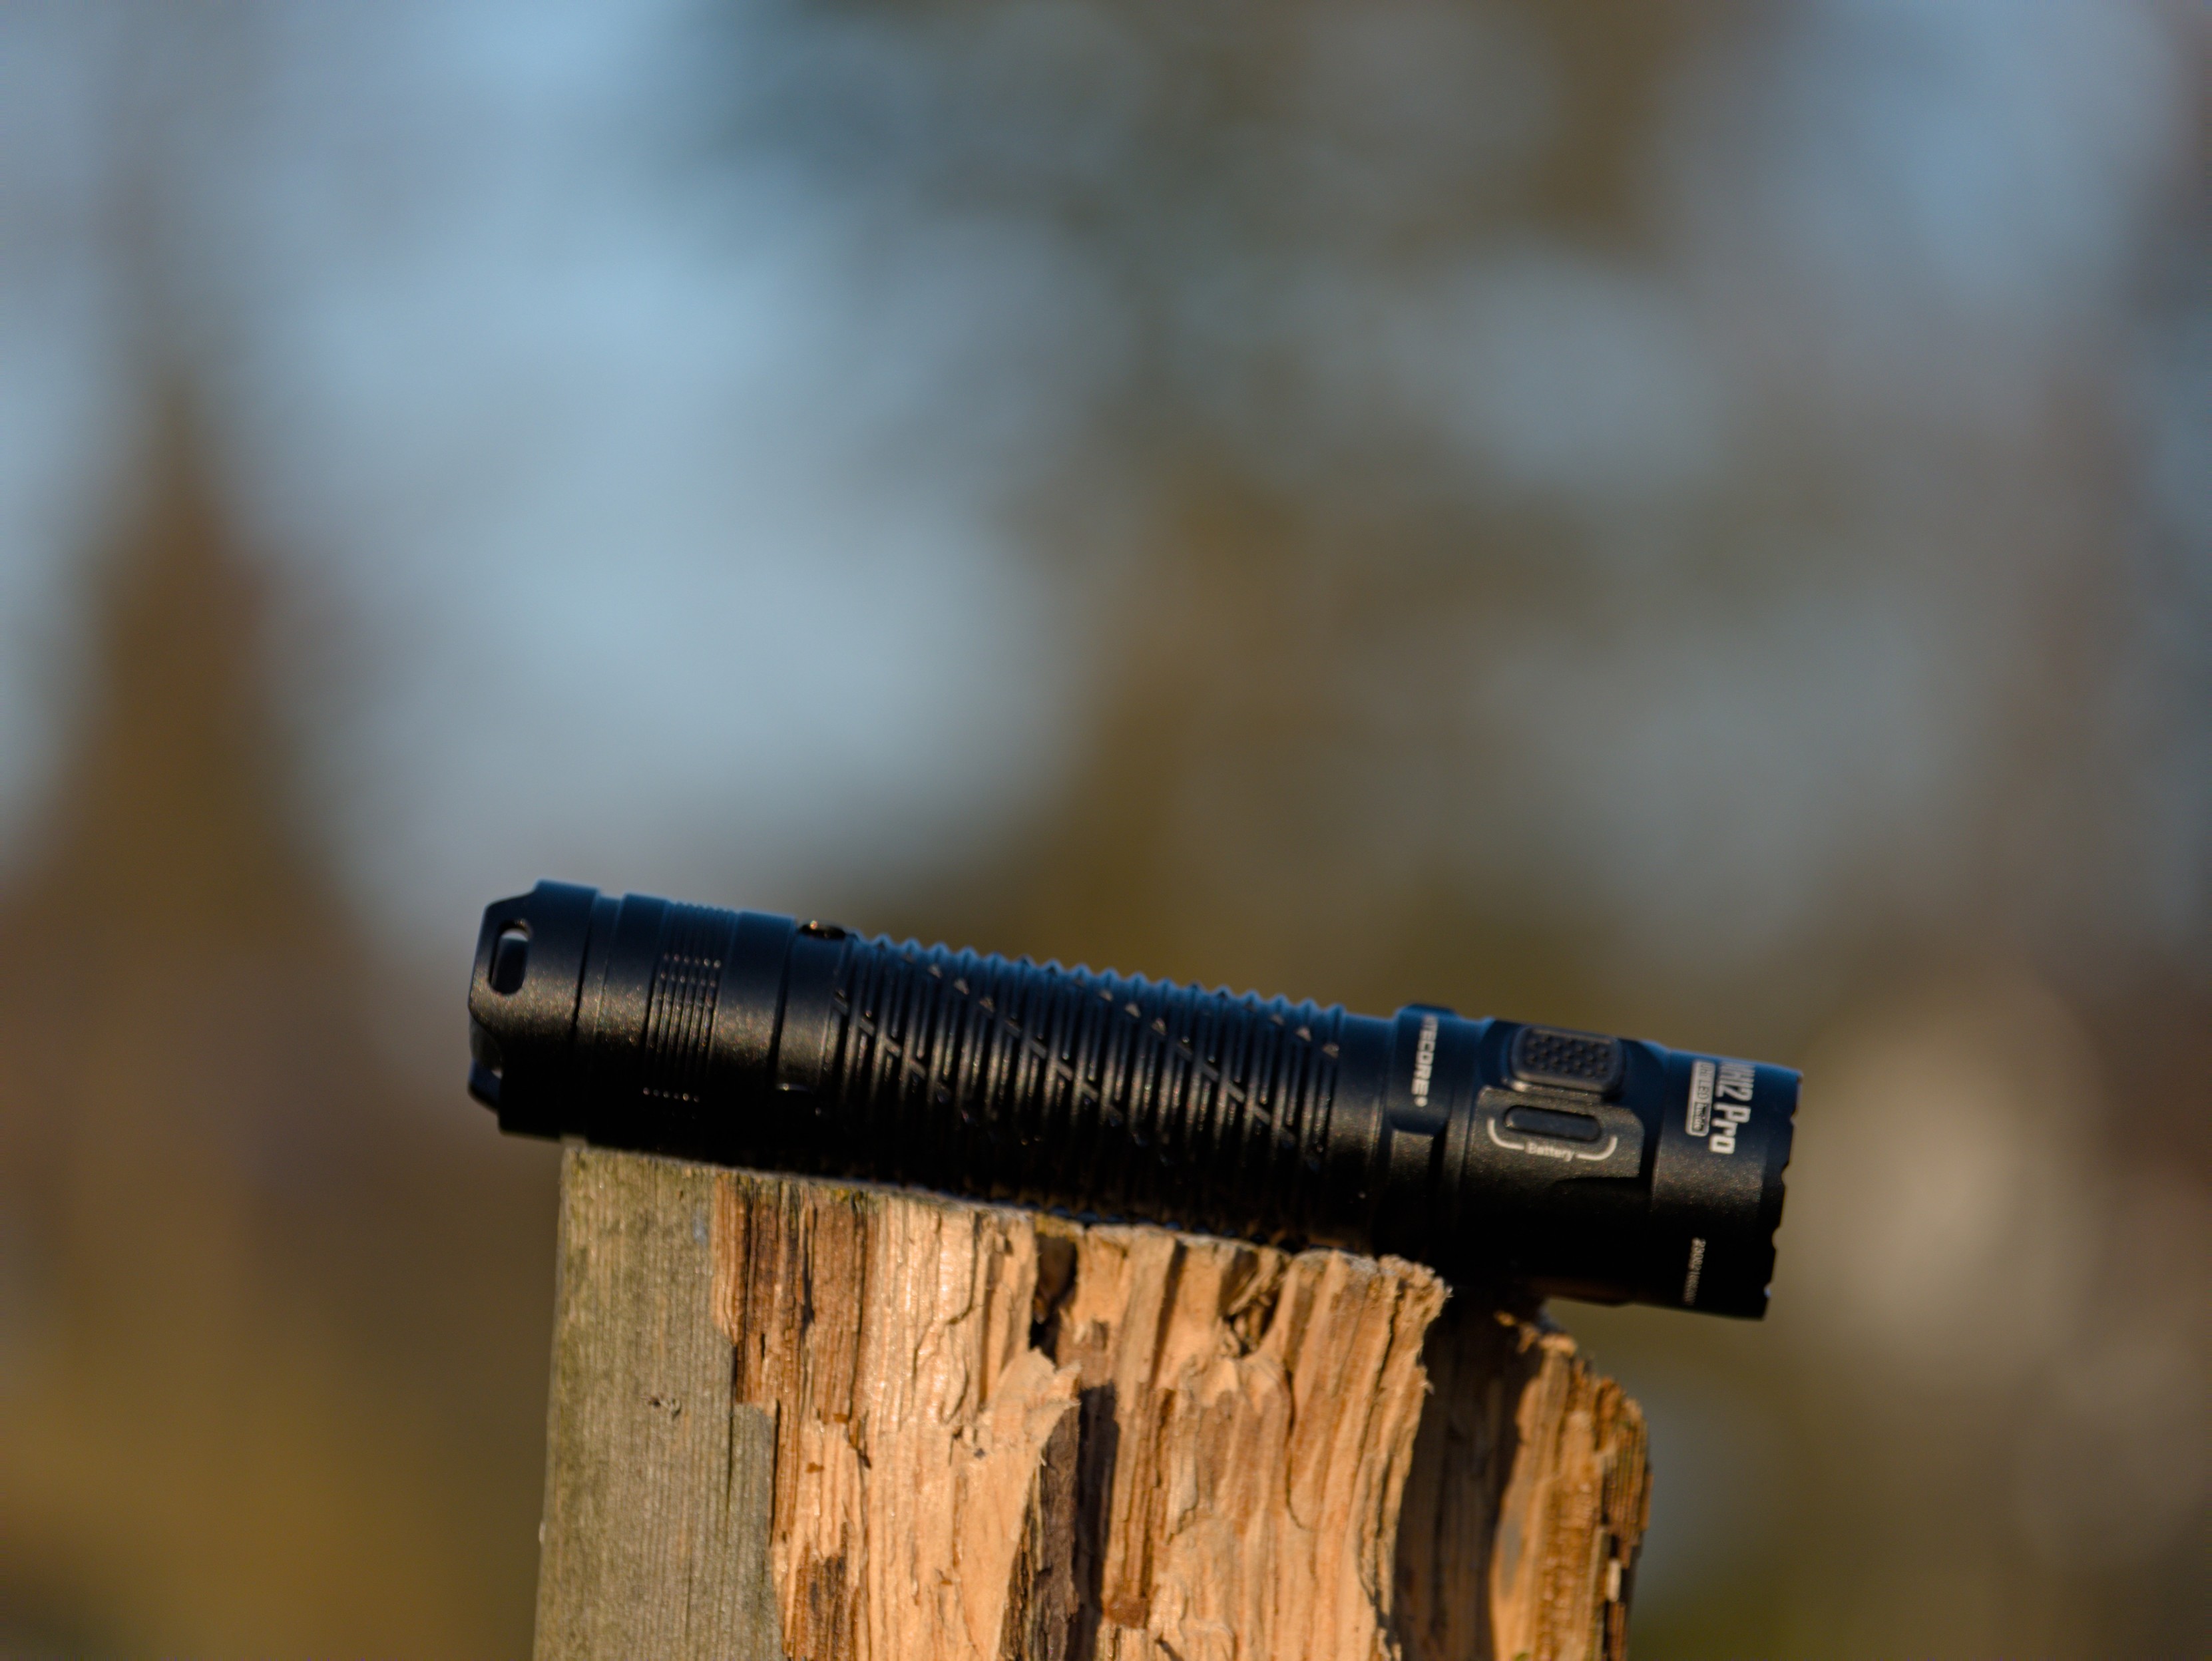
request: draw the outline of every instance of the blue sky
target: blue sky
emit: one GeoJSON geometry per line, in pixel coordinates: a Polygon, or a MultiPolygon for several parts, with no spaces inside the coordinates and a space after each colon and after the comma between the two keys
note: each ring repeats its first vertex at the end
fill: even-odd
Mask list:
{"type": "Polygon", "coordinates": [[[540,871],[742,898],[856,871],[877,883],[925,869],[972,815],[1018,816],[1051,798],[1111,657],[1115,574],[1145,552],[1101,433],[1164,316],[1187,418],[1321,512],[1376,447],[1435,515],[1550,514],[1573,526],[1571,615],[1517,614],[1453,646],[1445,727],[1468,747],[1419,809],[1372,831],[1485,881],[1565,869],[1653,943],[1692,918],[1754,955],[1850,892],[1905,912],[1988,863],[1990,820],[2066,818],[2076,781],[2020,782],[2021,711],[2077,587],[2095,587],[2106,657],[2085,688],[2123,839],[2098,868],[2140,925],[2184,929],[2201,913],[2204,792],[2181,762],[2203,724],[2202,640],[2160,623],[2203,597],[2203,519],[2184,523],[2203,427],[2202,311],[2158,293],[2191,132],[2183,24],[2156,6],[1824,0],[1696,44],[1670,78],[1641,167],[1633,243],[1613,247],[1486,211],[1411,258],[1392,239],[1439,195],[1509,196],[1570,107],[1543,45],[1501,11],[1414,5],[1300,23],[1302,92],[1253,139],[1255,174],[1316,209],[1235,231],[1236,157],[1189,188],[1165,289],[1133,300],[1100,246],[1036,207],[1129,167],[1176,70],[1107,9],[1039,4],[970,64],[782,9],[470,3],[190,11],[22,5],[0,20],[0,857],[22,846],[81,684],[89,557],[125,512],[145,271],[157,272],[162,350],[187,354],[209,395],[234,494],[287,611],[276,644],[316,816],[349,882],[402,943],[540,871]],[[884,116],[875,151],[847,166],[745,122],[807,77],[884,116]],[[1001,147],[905,118],[987,83],[991,53],[1069,90],[1001,147]],[[1037,544],[1030,508],[1073,466],[1093,533],[1082,559],[1037,544]],[[969,165],[1014,181],[995,198],[934,188],[969,165]],[[1828,506],[1769,506],[1773,481],[1812,476],[1828,506]]]}

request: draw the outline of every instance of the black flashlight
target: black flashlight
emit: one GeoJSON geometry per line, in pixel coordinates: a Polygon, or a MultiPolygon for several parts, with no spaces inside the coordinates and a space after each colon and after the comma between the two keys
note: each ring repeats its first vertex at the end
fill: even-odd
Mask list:
{"type": "Polygon", "coordinates": [[[1145,1220],[1285,1245],[1327,1244],[1415,1258],[1459,1281],[1515,1280],[1542,1293],[1760,1317],[1767,1301],[1799,1076],[1778,1066],[1670,1052],[1647,1042],[1407,1006],[1391,1018],[858,935],[834,925],[544,882],[484,912],[471,988],[471,1094],[496,1110],[502,1130],[750,1167],[910,1184],[1101,1219],[1145,1220]]]}

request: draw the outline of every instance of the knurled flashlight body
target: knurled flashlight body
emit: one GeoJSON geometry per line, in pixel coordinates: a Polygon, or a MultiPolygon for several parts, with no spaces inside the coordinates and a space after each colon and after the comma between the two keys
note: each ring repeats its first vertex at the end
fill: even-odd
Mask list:
{"type": "Polygon", "coordinates": [[[1143,1220],[1286,1245],[1322,1244],[1413,1258],[1458,1281],[1510,1279],[1543,1293],[1759,1317],[1767,1302],[1799,1076],[1778,1066],[1671,1052],[1653,1044],[1408,1006],[1389,1018],[858,935],[839,927],[549,883],[486,909],[470,990],[473,1094],[497,1111],[501,1129],[748,1167],[909,1184],[1103,1219],[1143,1220]]]}

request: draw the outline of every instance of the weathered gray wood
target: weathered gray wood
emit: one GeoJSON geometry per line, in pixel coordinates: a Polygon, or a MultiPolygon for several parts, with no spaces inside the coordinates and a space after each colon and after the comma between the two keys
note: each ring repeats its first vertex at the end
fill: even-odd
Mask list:
{"type": "Polygon", "coordinates": [[[571,1149],[563,1161],[556,1318],[535,1654],[540,1661],[582,1661],[582,1658],[715,1658],[717,1661],[780,1661],[775,1605],[767,1569],[775,1429],[769,1414],[732,1397],[731,1346],[713,1319],[714,1173],[696,1167],[571,1149]]]}
{"type": "Polygon", "coordinates": [[[1644,1521],[1645,1481],[1641,1416],[1613,1385],[1588,1372],[1563,1334],[1445,1290],[1419,1265],[1325,1252],[1295,1254],[1148,1228],[1080,1227],[1027,1212],[860,1185],[780,1179],[573,1148],[563,1162],[562,1264],[537,1654],[550,1658],[775,1658],[916,1661],[1478,1661],[1622,1655],[1629,1572],[1644,1521]]]}

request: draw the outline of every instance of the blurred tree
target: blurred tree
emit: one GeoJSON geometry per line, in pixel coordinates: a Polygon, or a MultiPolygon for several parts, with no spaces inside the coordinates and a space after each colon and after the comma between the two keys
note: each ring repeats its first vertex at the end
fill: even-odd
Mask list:
{"type": "Polygon", "coordinates": [[[360,1001],[368,975],[349,923],[294,833],[260,672],[259,595],[241,566],[188,391],[173,383],[161,397],[132,532],[108,563],[100,673],[73,766],[33,860],[0,906],[0,1643],[74,1654],[375,1652],[480,1658],[526,1648],[545,1329],[549,1164],[443,1131],[399,1094],[365,1038],[360,1001]]]}

